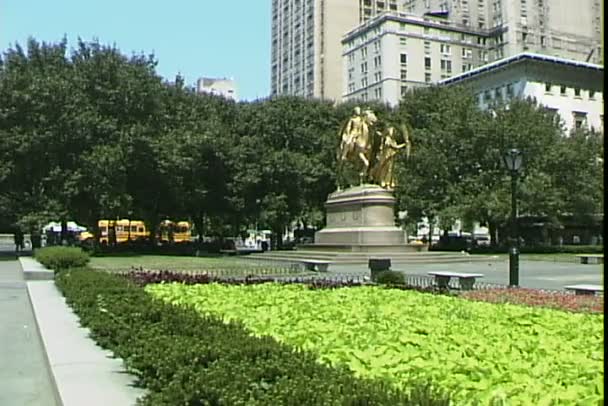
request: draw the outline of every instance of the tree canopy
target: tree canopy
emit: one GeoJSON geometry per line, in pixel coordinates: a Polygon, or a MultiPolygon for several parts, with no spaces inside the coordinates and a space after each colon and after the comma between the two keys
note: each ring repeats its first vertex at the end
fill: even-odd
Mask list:
{"type": "MultiPolygon", "coordinates": [[[[336,178],[336,152],[339,129],[357,104],[351,102],[339,104],[297,97],[278,97],[238,103],[215,96],[195,93],[179,76],[171,83],[157,75],[154,55],[124,55],[115,47],[79,40],[75,49],[68,50],[66,39],[54,44],[29,40],[25,49],[18,45],[6,51],[0,60],[0,228],[22,227],[34,230],[49,220],[74,220],[95,229],[98,218],[142,218],[152,230],[164,218],[193,220],[200,235],[233,236],[254,224],[273,230],[280,245],[283,230],[295,222],[306,226],[321,227],[324,221],[324,202],[340,181],[336,178]]],[[[412,153],[409,159],[399,154],[396,164],[398,211],[406,210],[411,223],[423,217],[449,223],[458,217],[483,223],[495,230],[507,222],[509,211],[509,176],[500,163],[505,149],[515,147],[524,152],[524,168],[521,175],[521,214],[540,214],[556,220],[565,212],[586,221],[594,214],[603,212],[603,137],[583,130],[566,137],[555,115],[531,100],[515,101],[481,112],[472,94],[462,87],[432,87],[409,91],[396,109],[376,103],[363,103],[362,108],[372,108],[383,122],[393,125],[408,123],[411,128],[412,153]]]]}

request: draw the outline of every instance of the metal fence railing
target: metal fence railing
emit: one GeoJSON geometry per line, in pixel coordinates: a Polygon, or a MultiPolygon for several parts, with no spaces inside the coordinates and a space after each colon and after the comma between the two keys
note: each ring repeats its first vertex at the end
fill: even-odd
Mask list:
{"type": "MultiPolygon", "coordinates": [[[[237,267],[218,268],[199,270],[162,270],[138,268],[132,268],[128,270],[122,270],[117,272],[124,275],[152,273],[158,276],[152,279],[160,281],[166,277],[170,280],[177,281],[189,281],[189,283],[199,283],[196,281],[223,281],[235,283],[243,282],[248,283],[274,282],[285,283],[309,283],[326,285],[330,287],[368,285],[376,284],[371,280],[369,272],[352,272],[342,273],[307,271],[297,264],[278,267],[280,266],[259,266],[243,268],[237,267]]],[[[405,288],[429,290],[440,290],[433,276],[418,274],[404,274],[405,288]]],[[[471,290],[485,290],[508,289],[509,285],[476,280],[471,290]]],[[[539,293],[566,295],[574,295],[576,292],[560,289],[519,288],[526,289],[539,293]]],[[[462,291],[458,278],[451,278],[448,285],[450,291],[462,291]]],[[[603,292],[598,294],[603,297],[603,292]]]]}

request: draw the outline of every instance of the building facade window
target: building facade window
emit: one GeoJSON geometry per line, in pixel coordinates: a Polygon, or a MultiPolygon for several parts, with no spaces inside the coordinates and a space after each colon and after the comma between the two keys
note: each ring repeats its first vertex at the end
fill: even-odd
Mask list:
{"type": "Polygon", "coordinates": [[[407,63],[407,54],[403,53],[401,53],[400,56],[400,64],[402,65],[406,65],[407,63]]]}
{"type": "Polygon", "coordinates": [[[550,83],[545,83],[545,92],[547,93],[551,93],[552,89],[552,84],[550,83]]]}
{"type": "Polygon", "coordinates": [[[431,74],[427,72],[426,74],[425,72],[425,81],[426,83],[430,83],[431,81],[431,74]]]}
{"type": "Polygon", "coordinates": [[[442,72],[451,73],[452,71],[452,63],[450,60],[446,60],[443,59],[440,61],[440,65],[442,72]]]}
{"type": "Polygon", "coordinates": [[[431,69],[431,58],[429,57],[425,57],[425,69],[431,69]]]}
{"type": "Polygon", "coordinates": [[[574,127],[575,129],[579,129],[586,128],[587,124],[587,114],[584,112],[580,112],[574,111],[573,113],[574,123],[574,127]]]}
{"type": "Polygon", "coordinates": [[[378,56],[374,57],[374,67],[377,68],[381,66],[381,56],[378,56]]]}

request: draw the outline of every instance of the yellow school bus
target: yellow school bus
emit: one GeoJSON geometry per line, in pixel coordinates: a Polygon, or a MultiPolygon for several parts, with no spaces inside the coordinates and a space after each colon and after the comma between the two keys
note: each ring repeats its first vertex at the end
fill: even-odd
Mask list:
{"type": "Polygon", "coordinates": [[[159,229],[159,241],[163,243],[176,242],[174,243],[187,242],[191,241],[191,237],[192,227],[190,222],[186,221],[182,221],[174,222],[170,220],[165,220],[160,223],[159,229]]]}
{"type": "Polygon", "coordinates": [[[100,243],[105,244],[109,243],[111,233],[114,232],[116,237],[116,243],[124,243],[124,242],[147,238],[148,234],[147,230],[143,221],[139,220],[122,219],[120,220],[98,220],[98,226],[100,230],[100,243]]]}

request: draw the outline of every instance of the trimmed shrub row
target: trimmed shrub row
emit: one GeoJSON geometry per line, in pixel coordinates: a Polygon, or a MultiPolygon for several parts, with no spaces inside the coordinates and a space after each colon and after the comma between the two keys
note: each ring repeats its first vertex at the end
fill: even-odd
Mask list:
{"type": "Polygon", "coordinates": [[[80,248],[76,247],[52,246],[41,248],[35,250],[34,255],[35,259],[47,268],[55,271],[56,272],[71,268],[76,268],[85,266],[89,261],[89,255],[80,248]]]}
{"type": "Polygon", "coordinates": [[[58,275],[56,283],[80,319],[82,324],[91,330],[93,338],[102,346],[124,359],[128,370],[137,376],[139,384],[149,391],[140,401],[142,405],[421,405],[449,405],[449,397],[427,384],[414,384],[410,393],[405,393],[383,382],[357,378],[347,368],[332,368],[318,363],[314,354],[296,350],[269,337],[253,337],[242,325],[234,323],[227,324],[216,318],[200,316],[194,309],[171,306],[151,297],[135,284],[119,276],[83,269],[71,269],[58,275]]]}

